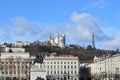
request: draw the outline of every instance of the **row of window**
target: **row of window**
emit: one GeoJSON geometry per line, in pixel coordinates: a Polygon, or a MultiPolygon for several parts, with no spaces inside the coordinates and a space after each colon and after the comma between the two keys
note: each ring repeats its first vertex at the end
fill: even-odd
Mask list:
{"type": "Polygon", "coordinates": [[[57,69],[61,68],[68,69],[76,69],[77,68],[75,64],[75,66],[71,65],[71,66],[68,65],[67,67],[66,65],[62,66],[64,65],[58,66],[53,65],[55,66],[50,65],[52,66],[47,66],[47,69],[51,69],[49,68],[53,69],[51,68],[57,69]]]}
{"type": "Polygon", "coordinates": [[[25,67],[25,69],[29,67],[27,65],[25,66],[16,66],[18,67],[14,66],[1,66],[1,70],[3,70],[7,68],[13,69],[12,68],[16,69],[16,68],[20,69],[20,68],[24,69],[25,67]]]}
{"type": "Polygon", "coordinates": [[[29,64],[26,62],[2,62],[2,64],[13,64],[11,63],[16,64],[29,64]]]}
{"type": "MultiPolygon", "coordinates": [[[[1,80],[18,80],[17,77],[1,77],[1,80]]],[[[25,77],[24,79],[22,76],[20,80],[25,80],[25,77]]]]}
{"type": "MultiPolygon", "coordinates": [[[[18,73],[15,71],[10,71],[9,73],[10,75],[15,74],[20,74],[20,72],[19,70],[18,73]]],[[[22,73],[23,74],[27,74],[29,72],[25,71],[22,70],[21,74],[22,73]]],[[[8,73],[8,71],[3,72],[2,70],[2,74],[5,75],[3,74],[7,75],[8,73]]]]}
{"type": "Polygon", "coordinates": [[[47,71],[47,74],[77,74],[77,71],[47,71]]]}
{"type": "MultiPolygon", "coordinates": [[[[47,64],[77,64],[77,62],[47,62],[47,64]]],[[[45,65],[45,62],[44,63],[45,65]]]]}

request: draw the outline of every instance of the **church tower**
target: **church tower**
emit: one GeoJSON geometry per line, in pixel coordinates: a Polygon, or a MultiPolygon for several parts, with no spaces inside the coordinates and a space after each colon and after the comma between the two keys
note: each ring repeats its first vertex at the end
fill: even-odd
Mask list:
{"type": "Polygon", "coordinates": [[[92,34],[92,48],[95,48],[95,44],[94,37],[94,31],[92,34]]]}
{"type": "Polygon", "coordinates": [[[49,35],[48,40],[49,43],[51,43],[51,39],[52,39],[51,35],[49,35]]]}
{"type": "Polygon", "coordinates": [[[55,38],[55,44],[58,45],[59,43],[59,33],[57,31],[55,38]]]}
{"type": "Polygon", "coordinates": [[[65,34],[63,33],[62,35],[63,39],[63,43],[65,47],[65,34]]]}

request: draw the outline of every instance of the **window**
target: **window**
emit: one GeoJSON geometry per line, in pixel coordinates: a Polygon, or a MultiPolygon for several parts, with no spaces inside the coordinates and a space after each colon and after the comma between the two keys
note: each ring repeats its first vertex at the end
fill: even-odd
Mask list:
{"type": "Polygon", "coordinates": [[[73,63],[76,64],[76,62],[73,63]]]}
{"type": "Polygon", "coordinates": [[[56,62],[53,63],[56,64],[56,62]]]}
{"type": "Polygon", "coordinates": [[[49,62],[46,63],[49,64],[49,62]]]}
{"type": "Polygon", "coordinates": [[[26,67],[27,68],[28,68],[27,64],[26,67]]]}
{"type": "Polygon", "coordinates": [[[68,73],[69,75],[69,70],[68,73]]]}
{"type": "Polygon", "coordinates": [[[10,71],[10,74],[12,74],[12,71],[10,71]]]}
{"type": "Polygon", "coordinates": [[[58,70],[59,69],[59,65],[57,65],[58,70]]]}
{"type": "Polygon", "coordinates": [[[4,62],[1,63],[4,64],[4,62]]]}
{"type": "Polygon", "coordinates": [[[69,62],[68,63],[69,65],[69,62]]]}
{"type": "Polygon", "coordinates": [[[66,74],[66,71],[63,72],[66,74]]]}
{"type": "Polygon", "coordinates": [[[70,63],[73,64],[73,62],[70,63]]]}
{"type": "Polygon", "coordinates": [[[56,63],[59,64],[59,62],[56,63]]]}
{"type": "Polygon", "coordinates": [[[64,66],[64,69],[66,69],[66,66],[64,66]]]}
{"type": "Polygon", "coordinates": [[[71,66],[71,69],[73,69],[73,66],[71,66]]]}
{"type": "Polygon", "coordinates": [[[71,74],[73,74],[73,71],[71,71],[71,74]]]}
{"type": "Polygon", "coordinates": [[[63,63],[62,61],[61,64],[63,63]]]}
{"type": "Polygon", "coordinates": [[[14,71],[14,74],[16,74],[16,71],[14,71]]]}
{"type": "Polygon", "coordinates": [[[61,70],[61,75],[63,73],[61,70]]]}
{"type": "Polygon", "coordinates": [[[69,70],[69,65],[68,68],[69,70]]]}
{"type": "Polygon", "coordinates": [[[76,66],[73,67],[76,69],[76,66]]]}
{"type": "Polygon", "coordinates": [[[76,70],[74,73],[76,74],[76,70]]]}
{"type": "Polygon", "coordinates": [[[4,74],[4,72],[1,73],[4,74]]]}
{"type": "Polygon", "coordinates": [[[56,71],[54,71],[54,74],[56,74],[56,71]]]}
{"type": "Polygon", "coordinates": [[[66,64],[66,62],[63,63],[66,64]]]}
{"type": "Polygon", "coordinates": [[[62,64],[61,67],[62,69],[62,64]]]}

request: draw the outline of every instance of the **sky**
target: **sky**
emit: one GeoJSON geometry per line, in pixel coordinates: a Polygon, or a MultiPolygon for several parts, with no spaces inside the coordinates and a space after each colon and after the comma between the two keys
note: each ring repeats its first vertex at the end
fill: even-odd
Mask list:
{"type": "Polygon", "coordinates": [[[120,0],[0,0],[0,43],[4,43],[5,42],[9,43],[13,43],[17,41],[26,41],[33,42],[37,40],[39,40],[43,42],[48,40],[48,36],[50,35],[54,36],[56,32],[61,33],[59,34],[65,33],[66,37],[66,45],[73,44],[80,45],[85,47],[90,44],[91,46],[92,40],[91,42],[92,38],[91,38],[93,31],[95,35],[95,44],[97,48],[104,49],[110,49],[115,50],[120,48],[120,43],[119,45],[120,37],[120,10],[120,0]]]}

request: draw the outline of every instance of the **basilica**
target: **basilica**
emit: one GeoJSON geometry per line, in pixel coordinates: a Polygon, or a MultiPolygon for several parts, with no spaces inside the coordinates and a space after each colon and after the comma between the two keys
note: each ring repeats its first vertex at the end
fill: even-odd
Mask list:
{"type": "Polygon", "coordinates": [[[59,33],[56,33],[55,37],[52,37],[50,34],[48,38],[48,43],[51,45],[61,47],[61,48],[65,47],[65,34],[59,35],[59,33]]]}

